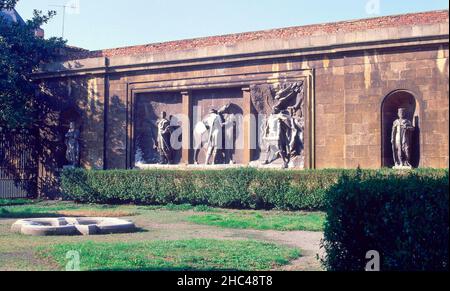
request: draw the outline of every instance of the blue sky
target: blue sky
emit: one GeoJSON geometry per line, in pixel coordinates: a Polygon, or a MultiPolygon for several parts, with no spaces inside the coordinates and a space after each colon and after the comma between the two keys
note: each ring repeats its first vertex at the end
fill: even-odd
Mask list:
{"type": "Polygon", "coordinates": [[[118,0],[20,0],[16,10],[26,19],[31,17],[33,9],[46,10],[58,10],[58,16],[45,26],[46,36],[61,36],[62,30],[62,8],[51,5],[71,5],[79,1],[79,10],[68,8],[66,13],[65,30],[65,37],[70,45],[77,46],[92,50],[96,49],[109,48],[215,35],[328,22],[441,9],[448,9],[448,0],[342,0],[338,1],[328,0],[130,0],[126,1],[118,0]]]}

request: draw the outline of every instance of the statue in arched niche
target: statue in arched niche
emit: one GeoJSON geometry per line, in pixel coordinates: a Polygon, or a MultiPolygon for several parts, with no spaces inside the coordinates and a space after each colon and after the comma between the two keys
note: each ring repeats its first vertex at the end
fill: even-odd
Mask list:
{"type": "Polygon", "coordinates": [[[392,148],[394,161],[395,165],[394,168],[412,168],[411,163],[411,156],[412,134],[415,129],[411,121],[407,119],[406,114],[406,109],[401,107],[398,111],[398,119],[394,121],[392,130],[391,139],[392,148]]]}
{"type": "Polygon", "coordinates": [[[76,123],[72,121],[69,125],[69,129],[65,136],[65,142],[67,150],[66,151],[66,158],[70,165],[70,166],[74,167],[78,167],[79,166],[80,158],[80,132],[76,127],[76,123]]]}

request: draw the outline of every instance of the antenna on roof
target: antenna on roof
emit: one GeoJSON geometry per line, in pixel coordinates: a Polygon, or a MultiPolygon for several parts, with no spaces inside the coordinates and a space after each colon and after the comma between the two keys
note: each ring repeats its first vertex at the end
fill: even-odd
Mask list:
{"type": "Polygon", "coordinates": [[[49,6],[62,8],[63,12],[62,31],[62,38],[64,38],[65,28],[65,21],[66,9],[69,8],[70,8],[71,15],[72,14],[78,14],[80,9],[80,5],[79,0],[70,0],[70,1],[65,4],[67,5],[51,5],[49,6]]]}

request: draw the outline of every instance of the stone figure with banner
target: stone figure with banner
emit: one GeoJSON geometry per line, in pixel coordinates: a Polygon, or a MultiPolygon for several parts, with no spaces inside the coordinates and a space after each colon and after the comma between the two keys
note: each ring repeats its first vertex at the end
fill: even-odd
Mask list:
{"type": "Polygon", "coordinates": [[[293,83],[283,83],[274,87],[276,93],[266,102],[272,106],[272,111],[266,121],[262,135],[266,148],[266,157],[263,164],[268,165],[273,163],[281,157],[284,168],[288,168],[290,164],[295,167],[299,164],[303,166],[304,162],[303,156],[304,150],[304,137],[305,117],[303,108],[304,106],[304,82],[297,82],[293,83]],[[299,158],[302,162],[293,162],[299,158]]]}

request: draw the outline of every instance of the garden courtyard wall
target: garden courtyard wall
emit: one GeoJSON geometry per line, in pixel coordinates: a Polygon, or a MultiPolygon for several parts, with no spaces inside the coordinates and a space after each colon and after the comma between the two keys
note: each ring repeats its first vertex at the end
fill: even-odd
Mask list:
{"type": "MultiPolygon", "coordinates": [[[[449,41],[448,14],[447,10],[324,24],[212,37],[98,51],[82,51],[47,66],[34,77],[47,86],[61,104],[56,122],[61,128],[54,138],[62,141],[70,121],[75,121],[81,132],[81,166],[88,169],[127,169],[135,167],[137,131],[145,131],[149,121],[145,116],[159,113],[148,113],[148,108],[193,117],[193,105],[201,104],[205,111],[222,106],[230,99],[237,104],[245,115],[258,111],[258,96],[254,96],[253,87],[286,82],[303,82],[305,93],[305,168],[354,168],[359,167],[373,169],[392,166],[392,151],[388,141],[395,110],[401,106],[409,106],[412,120],[417,128],[414,150],[415,167],[449,168],[449,82],[448,45],[449,41]]],[[[236,153],[237,164],[244,165],[260,160],[262,149],[249,147],[256,134],[247,126],[250,121],[244,121],[244,148],[236,153]]],[[[192,119],[183,123],[183,147],[180,151],[177,165],[192,164],[192,119]]],[[[55,157],[54,166],[60,168],[66,164],[64,147],[52,150],[55,157]]]]}

